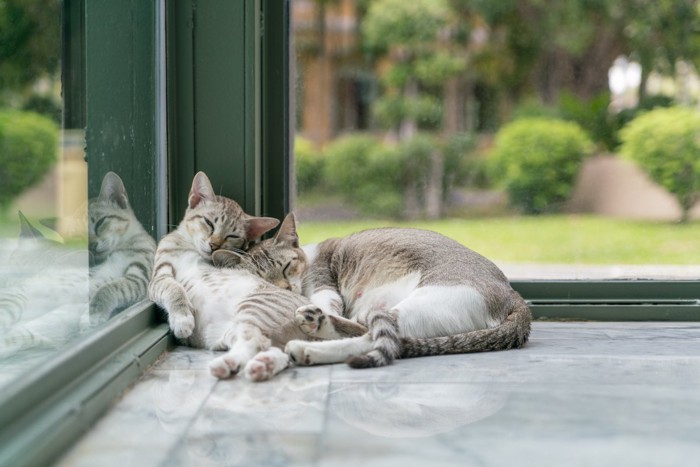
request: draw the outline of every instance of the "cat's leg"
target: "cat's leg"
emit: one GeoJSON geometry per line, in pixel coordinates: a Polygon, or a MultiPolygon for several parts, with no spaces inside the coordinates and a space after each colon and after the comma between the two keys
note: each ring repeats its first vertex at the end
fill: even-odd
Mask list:
{"type": "Polygon", "coordinates": [[[212,375],[220,379],[227,378],[236,374],[258,353],[271,347],[271,343],[270,339],[264,336],[258,327],[244,323],[234,323],[231,329],[225,332],[222,341],[228,346],[229,350],[223,355],[216,358],[209,363],[209,367],[212,375]]]}
{"type": "Polygon", "coordinates": [[[149,285],[149,298],[167,312],[169,325],[176,338],[184,339],[188,338],[194,330],[195,326],[194,308],[187,296],[184,288],[173,278],[173,266],[168,263],[163,263],[155,269],[154,276],[149,285]],[[170,268],[169,272],[166,270],[170,268]]]}
{"type": "Polygon", "coordinates": [[[312,337],[319,339],[336,339],[360,336],[367,332],[367,328],[357,323],[342,317],[331,314],[324,313],[318,306],[312,304],[298,308],[295,313],[295,320],[302,332],[312,337]]]}
{"type": "Polygon", "coordinates": [[[269,379],[289,366],[289,355],[285,353],[277,347],[272,347],[269,349],[258,353],[246,364],[244,372],[247,379],[254,381],[263,381],[269,379]]]}
{"type": "Polygon", "coordinates": [[[311,293],[307,295],[305,290],[304,294],[308,296],[311,302],[326,313],[328,315],[342,316],[344,313],[344,307],[343,300],[338,290],[335,286],[325,285],[324,286],[315,288],[311,293]]]}
{"type": "Polygon", "coordinates": [[[372,341],[369,333],[361,336],[344,339],[314,342],[295,340],[288,342],[285,348],[285,352],[289,355],[291,360],[298,365],[309,365],[335,363],[340,363],[346,361],[349,357],[366,353],[372,350],[372,341]]]}
{"type": "Polygon", "coordinates": [[[147,280],[143,277],[127,273],[124,277],[105,283],[94,294],[90,301],[90,325],[95,326],[101,324],[107,321],[115,310],[119,309],[123,309],[145,298],[147,293],[147,280]]]}
{"type": "Polygon", "coordinates": [[[20,319],[27,302],[27,297],[22,286],[18,285],[14,288],[4,288],[0,290],[0,330],[4,330],[16,324],[20,319]]]}

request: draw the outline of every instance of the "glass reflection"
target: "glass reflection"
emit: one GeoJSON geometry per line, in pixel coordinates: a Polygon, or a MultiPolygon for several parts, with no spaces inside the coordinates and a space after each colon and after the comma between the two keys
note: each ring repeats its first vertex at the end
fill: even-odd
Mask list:
{"type": "Polygon", "coordinates": [[[108,172],[103,179],[99,196],[90,200],[88,210],[89,255],[90,261],[90,307],[88,320],[91,326],[99,325],[126,308],[147,298],[147,287],[151,274],[156,246],[154,239],[148,234],[136,217],[129,203],[127,192],[120,177],[113,172],[108,172]]]}
{"type": "Polygon", "coordinates": [[[127,189],[121,178],[107,167],[91,167],[91,176],[96,172],[103,178],[100,192],[88,201],[88,171],[85,154],[84,82],[81,75],[80,25],[71,23],[79,17],[67,13],[78,4],[56,0],[7,0],[0,2],[0,175],[0,388],[55,355],[57,350],[66,347],[124,310],[146,298],[146,285],[151,272],[155,243],[134,215],[127,189]]]}

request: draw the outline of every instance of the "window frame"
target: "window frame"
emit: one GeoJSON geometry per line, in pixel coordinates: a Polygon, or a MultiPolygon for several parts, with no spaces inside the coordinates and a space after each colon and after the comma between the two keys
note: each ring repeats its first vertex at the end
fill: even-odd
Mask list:
{"type": "MultiPolygon", "coordinates": [[[[70,40],[71,53],[64,76],[70,86],[63,89],[70,102],[71,121],[88,125],[87,155],[91,175],[113,169],[115,160],[127,171],[129,180],[144,189],[130,198],[140,214],[151,221],[151,230],[159,239],[183,215],[188,187],[196,170],[221,169],[225,176],[217,179],[223,194],[236,198],[248,212],[282,218],[290,206],[292,162],[292,108],[290,104],[290,0],[246,0],[240,3],[223,0],[174,0],[111,2],[64,0],[64,13],[72,18],[76,27],[64,36],[70,40]],[[216,79],[217,63],[201,61],[196,48],[208,42],[196,35],[202,21],[211,21],[209,33],[226,38],[216,53],[227,55],[226,73],[238,74],[237,91],[226,90],[228,75],[215,82],[226,92],[243,92],[248,100],[241,106],[224,113],[206,89],[197,88],[198,79],[216,79]],[[98,155],[106,143],[97,136],[104,106],[119,108],[116,117],[121,123],[142,122],[141,132],[107,158],[98,155]],[[114,54],[100,54],[99,38],[107,35],[91,25],[100,25],[100,15],[113,15],[110,3],[127,13],[110,17],[121,37],[136,37],[136,42],[114,54]],[[197,140],[208,137],[199,131],[206,124],[218,125],[219,133],[242,125],[243,147],[233,151],[216,138],[197,148],[197,140]],[[232,56],[228,55],[238,36],[226,34],[226,17],[205,9],[241,9],[244,43],[232,56]],[[122,107],[107,95],[105,83],[120,76],[129,83],[130,102],[122,107]],[[144,53],[133,67],[119,75],[108,70],[116,64],[130,61],[139,50],[144,53]],[[241,171],[244,183],[238,186],[225,174],[241,171]]],[[[122,313],[99,330],[58,353],[50,363],[22,376],[0,394],[0,465],[50,464],[106,411],[114,399],[174,343],[161,314],[153,304],[145,302],[122,313]]],[[[700,281],[633,280],[625,281],[539,281],[513,281],[513,285],[531,305],[535,318],[700,321],[700,281]]],[[[93,195],[99,188],[93,179],[88,189],[93,195]]]]}

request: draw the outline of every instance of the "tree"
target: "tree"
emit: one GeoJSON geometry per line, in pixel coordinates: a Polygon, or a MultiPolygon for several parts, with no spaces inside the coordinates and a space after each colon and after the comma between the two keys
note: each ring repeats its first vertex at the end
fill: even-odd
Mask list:
{"type": "MultiPolygon", "coordinates": [[[[383,94],[374,105],[374,111],[378,119],[400,143],[404,144],[414,138],[420,128],[434,130],[440,128],[443,119],[441,97],[446,82],[466,69],[465,51],[452,39],[455,31],[454,15],[447,0],[379,0],[370,4],[365,16],[362,31],[365,46],[380,57],[378,69],[383,88],[383,94]]],[[[441,216],[442,206],[444,155],[437,145],[430,154],[430,167],[425,181],[425,214],[429,219],[441,216]]],[[[406,217],[414,217],[421,211],[419,199],[419,183],[416,179],[406,182],[404,197],[406,217]]]]}
{"type": "Polygon", "coordinates": [[[31,87],[39,78],[45,78],[52,82],[59,80],[61,32],[61,0],[0,0],[0,103],[10,101],[24,108],[32,107],[54,117],[60,107],[55,98],[41,100],[41,96],[37,96],[31,87]]]}

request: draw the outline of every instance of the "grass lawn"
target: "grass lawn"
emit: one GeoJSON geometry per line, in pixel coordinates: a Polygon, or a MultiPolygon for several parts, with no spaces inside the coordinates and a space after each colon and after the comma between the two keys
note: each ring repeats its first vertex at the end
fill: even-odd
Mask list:
{"type": "Polygon", "coordinates": [[[341,236],[364,229],[385,226],[409,226],[433,230],[443,234],[494,260],[517,263],[582,264],[620,264],[639,265],[643,264],[700,265],[700,221],[683,224],[620,220],[591,216],[558,215],[552,216],[463,219],[450,219],[405,223],[393,221],[342,221],[324,222],[312,221],[299,223],[299,235],[303,244],[319,242],[327,238],[341,236]]]}

